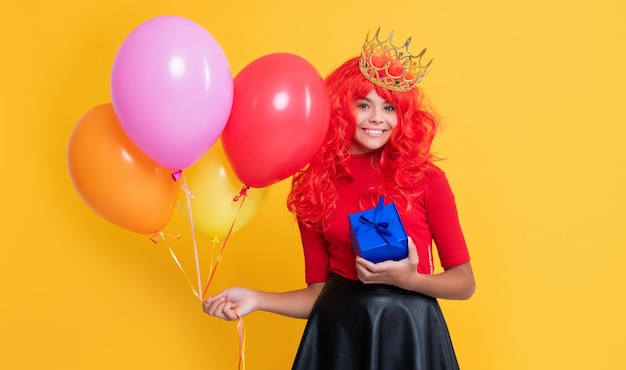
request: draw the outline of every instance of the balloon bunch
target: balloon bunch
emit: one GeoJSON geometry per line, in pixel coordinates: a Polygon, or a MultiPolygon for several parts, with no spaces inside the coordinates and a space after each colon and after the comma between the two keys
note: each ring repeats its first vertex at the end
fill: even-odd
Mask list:
{"type": "Polygon", "coordinates": [[[125,40],[118,51],[112,68],[111,87],[112,103],[93,109],[79,121],[70,138],[68,154],[69,172],[75,186],[82,198],[95,212],[114,224],[138,233],[156,233],[167,224],[175,208],[179,187],[171,178],[172,171],[185,169],[198,160],[220,136],[231,112],[233,93],[233,79],[226,56],[213,36],[196,23],[181,17],[166,16],[152,19],[138,26],[125,40]],[[140,176],[133,174],[142,171],[153,176],[140,176]]]}
{"type": "Polygon", "coordinates": [[[129,34],[117,52],[111,74],[111,103],[100,105],[88,111],[77,123],[70,137],[67,154],[70,177],[82,200],[97,214],[111,223],[137,233],[157,235],[168,223],[176,208],[191,225],[192,230],[213,239],[223,240],[255,217],[267,197],[269,186],[292,175],[311,160],[322,143],[329,125],[330,105],[323,79],[310,63],[295,54],[276,53],[263,56],[248,65],[234,78],[224,51],[214,37],[196,22],[178,16],[161,16],[142,23],[129,34]],[[245,206],[232,200],[240,189],[251,189],[255,192],[245,206]]]}
{"type": "MultiPolygon", "coordinates": [[[[112,102],[92,108],[77,123],[70,137],[67,156],[70,177],[82,200],[97,214],[111,223],[136,233],[151,234],[154,242],[160,237],[166,240],[162,232],[176,207],[190,224],[198,283],[197,290],[170,246],[165,242],[175,262],[187,278],[195,295],[203,301],[216,270],[217,261],[203,290],[195,232],[209,237],[214,248],[223,239],[217,259],[218,263],[229,236],[256,216],[266,199],[269,186],[292,175],[311,160],[322,143],[329,125],[330,105],[324,82],[313,66],[301,57],[287,53],[268,54],[250,63],[233,79],[228,61],[219,43],[202,26],[182,17],[165,16],[152,19],[140,25],[128,35],[118,51],[112,68],[111,85],[112,102]],[[252,187],[256,192],[243,208],[243,202],[252,187]]],[[[243,362],[243,323],[240,317],[240,369],[243,362]]]]}

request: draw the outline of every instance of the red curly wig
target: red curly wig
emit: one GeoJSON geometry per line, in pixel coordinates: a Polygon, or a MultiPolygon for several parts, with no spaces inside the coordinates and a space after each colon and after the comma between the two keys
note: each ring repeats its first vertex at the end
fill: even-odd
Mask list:
{"type": "Polygon", "coordinates": [[[393,131],[389,141],[377,155],[378,167],[382,169],[383,181],[379,186],[370,190],[361,201],[362,207],[367,208],[373,205],[380,194],[384,195],[386,199],[394,201],[401,212],[409,210],[413,199],[420,195],[420,183],[433,167],[434,157],[431,152],[431,144],[439,126],[439,121],[435,114],[425,107],[422,91],[417,87],[407,92],[396,92],[378,86],[367,80],[359,69],[359,58],[355,57],[347,61],[325,79],[330,98],[331,108],[330,126],[324,142],[314,159],[303,169],[294,174],[292,181],[292,188],[287,200],[288,209],[293,213],[298,221],[317,230],[325,230],[331,217],[334,213],[337,196],[335,184],[338,177],[348,172],[347,162],[351,154],[351,144],[356,128],[354,112],[354,100],[366,97],[373,88],[384,99],[395,107],[398,117],[398,124],[393,131]]]}

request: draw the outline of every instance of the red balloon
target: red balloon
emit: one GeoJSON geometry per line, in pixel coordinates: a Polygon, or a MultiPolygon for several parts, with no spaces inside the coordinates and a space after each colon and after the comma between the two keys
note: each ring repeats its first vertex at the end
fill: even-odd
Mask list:
{"type": "Polygon", "coordinates": [[[224,151],[235,174],[242,183],[251,187],[262,188],[289,177],[309,162],[317,152],[323,141],[329,126],[330,112],[330,103],[324,80],[310,63],[297,55],[286,53],[277,53],[264,56],[247,65],[234,79],[234,97],[232,111],[221,137],[224,151]]]}

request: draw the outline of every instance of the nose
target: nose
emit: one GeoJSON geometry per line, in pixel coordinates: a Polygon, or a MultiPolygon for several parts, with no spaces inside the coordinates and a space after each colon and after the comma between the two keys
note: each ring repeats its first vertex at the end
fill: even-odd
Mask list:
{"type": "Polygon", "coordinates": [[[375,108],[371,110],[371,114],[369,118],[369,121],[372,123],[381,123],[384,121],[381,114],[380,109],[377,109],[375,108]]]}

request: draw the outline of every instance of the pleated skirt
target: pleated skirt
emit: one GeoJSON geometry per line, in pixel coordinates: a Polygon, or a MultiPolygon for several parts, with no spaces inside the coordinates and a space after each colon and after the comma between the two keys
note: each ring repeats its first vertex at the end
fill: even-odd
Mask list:
{"type": "Polygon", "coordinates": [[[320,295],[310,315],[291,370],[453,370],[459,367],[445,320],[437,300],[431,297],[392,286],[379,284],[366,284],[332,274],[320,295]]]}

